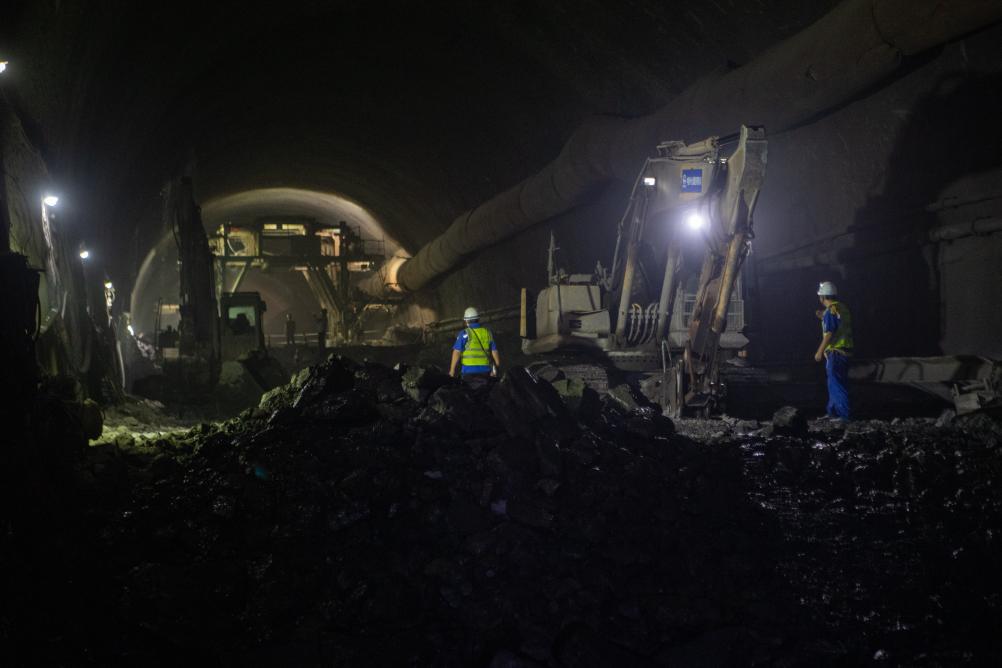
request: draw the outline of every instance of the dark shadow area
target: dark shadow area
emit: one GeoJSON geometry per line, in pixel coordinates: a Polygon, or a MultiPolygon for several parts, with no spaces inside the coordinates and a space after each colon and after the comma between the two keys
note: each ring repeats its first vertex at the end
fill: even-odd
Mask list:
{"type": "MultiPolygon", "coordinates": [[[[1002,126],[998,121],[998,110],[1002,104],[1002,75],[972,76],[959,74],[942,78],[933,94],[915,104],[888,160],[886,187],[860,210],[850,230],[854,235],[854,244],[838,253],[838,262],[845,267],[844,293],[852,296],[858,354],[865,357],[942,355],[941,339],[945,324],[942,320],[942,299],[937,247],[928,240],[930,231],[943,222],[929,208],[949,186],[963,177],[1002,167],[1002,126]]],[[[988,194],[972,188],[959,196],[973,200],[988,194]]]]}
{"type": "Polygon", "coordinates": [[[63,452],[28,451],[14,493],[22,502],[8,520],[11,538],[0,555],[3,572],[0,618],[17,665],[290,665],[399,666],[842,666],[889,658],[892,665],[998,665],[998,542],[990,540],[1002,514],[996,476],[1002,422],[986,412],[937,425],[930,420],[793,428],[767,435],[739,421],[704,423],[702,437],[640,408],[629,412],[608,397],[590,408],[564,403],[554,386],[517,367],[481,391],[451,381],[437,368],[419,365],[396,368],[331,356],[234,420],[177,431],[153,440],[125,437],[63,452]]]}
{"type": "MultiPolygon", "coordinates": [[[[813,356],[821,336],[821,324],[814,314],[820,307],[816,293],[818,284],[821,280],[830,280],[841,286],[846,283],[842,274],[834,268],[814,266],[763,276],[756,285],[755,318],[748,320],[749,325],[755,329],[756,337],[751,339],[750,354],[755,364],[780,364],[797,366],[813,362],[813,356]],[[796,317],[787,317],[790,312],[796,313],[796,317]]],[[[817,364],[820,374],[819,379],[824,377],[823,365],[817,364]]],[[[854,294],[849,290],[845,290],[845,294],[854,294]]]]}

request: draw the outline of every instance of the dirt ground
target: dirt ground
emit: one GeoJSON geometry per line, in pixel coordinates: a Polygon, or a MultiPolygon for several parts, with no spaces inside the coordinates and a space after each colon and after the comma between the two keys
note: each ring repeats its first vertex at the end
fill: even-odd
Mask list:
{"type": "Polygon", "coordinates": [[[803,420],[795,411],[772,423],[733,419],[668,421],[645,406],[629,407],[608,398],[568,402],[548,384],[515,367],[494,387],[472,392],[426,367],[394,368],[332,357],[231,420],[193,425],[146,401],[106,412],[105,432],[66,470],[52,471],[7,522],[0,632],[10,665],[178,665],[327,665],[638,666],[997,665],[1002,658],[1000,561],[1002,421],[987,413],[938,420],[919,418],[834,424],[803,420]]]}

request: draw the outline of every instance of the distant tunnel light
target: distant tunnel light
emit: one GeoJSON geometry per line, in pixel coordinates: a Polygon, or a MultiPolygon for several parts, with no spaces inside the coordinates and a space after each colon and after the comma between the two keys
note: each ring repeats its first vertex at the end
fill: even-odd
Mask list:
{"type": "Polygon", "coordinates": [[[3,73],[7,68],[8,61],[0,61],[0,73],[3,73]]]}
{"type": "Polygon", "coordinates": [[[52,195],[46,195],[42,201],[46,206],[53,207],[57,205],[59,201],[58,196],[52,195]]]}
{"type": "Polygon", "coordinates": [[[692,212],[686,219],[686,223],[690,229],[697,230],[703,228],[706,224],[706,220],[704,216],[696,212],[692,212]]]}
{"type": "Polygon", "coordinates": [[[645,186],[652,187],[656,185],[656,177],[647,176],[643,178],[643,182],[645,186]]]}
{"type": "Polygon", "coordinates": [[[89,251],[85,246],[81,246],[78,253],[80,258],[84,260],[88,259],[91,256],[89,251]]]}

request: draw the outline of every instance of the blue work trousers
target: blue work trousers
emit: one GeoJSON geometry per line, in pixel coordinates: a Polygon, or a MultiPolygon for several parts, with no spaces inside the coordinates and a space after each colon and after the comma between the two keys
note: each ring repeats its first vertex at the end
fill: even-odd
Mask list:
{"type": "Polygon", "coordinates": [[[830,350],[826,355],[826,367],[829,398],[827,406],[827,415],[834,417],[848,420],[850,416],[850,409],[848,389],[848,356],[830,350]]]}
{"type": "Polygon", "coordinates": [[[478,391],[486,387],[491,384],[492,378],[489,373],[464,373],[461,378],[463,383],[472,390],[478,391]]]}

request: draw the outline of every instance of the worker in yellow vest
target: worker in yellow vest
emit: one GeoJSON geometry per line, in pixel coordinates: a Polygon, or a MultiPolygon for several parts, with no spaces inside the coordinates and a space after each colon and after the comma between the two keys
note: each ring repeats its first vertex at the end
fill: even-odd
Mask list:
{"type": "Polygon", "coordinates": [[[462,381],[475,389],[486,385],[489,377],[496,377],[500,366],[500,358],[494,338],[489,329],[481,325],[479,321],[480,315],[476,308],[470,307],[464,311],[464,321],[465,327],[457,336],[453,348],[449,374],[455,378],[461,366],[462,381]]]}
{"type": "Polygon", "coordinates": [[[832,282],[826,281],[819,285],[818,294],[819,300],[825,308],[816,312],[822,323],[822,338],[815,355],[815,362],[825,361],[828,384],[829,401],[827,407],[827,418],[845,421],[850,419],[850,410],[848,388],[848,362],[853,350],[852,321],[848,307],[838,300],[837,288],[832,282]]]}

